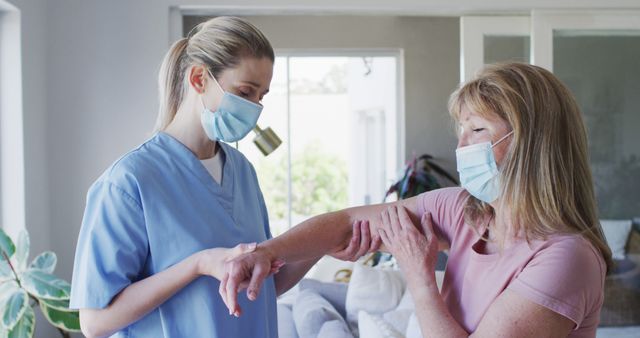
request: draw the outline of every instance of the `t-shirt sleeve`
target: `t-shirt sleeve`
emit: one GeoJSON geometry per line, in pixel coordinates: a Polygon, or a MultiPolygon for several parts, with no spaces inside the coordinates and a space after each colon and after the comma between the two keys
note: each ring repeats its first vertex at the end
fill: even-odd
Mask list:
{"type": "Polygon", "coordinates": [[[148,239],[142,209],[139,202],[119,187],[112,183],[98,180],[89,190],[86,207],[78,240],[75,257],[71,293],[70,308],[76,309],[83,308],[105,308],[116,294],[133,282],[138,280],[145,263],[148,251],[148,239]]]}
{"type": "Polygon", "coordinates": [[[421,218],[424,213],[431,212],[434,230],[438,238],[446,240],[451,245],[453,236],[456,232],[458,227],[463,223],[464,206],[469,195],[464,188],[456,187],[433,190],[418,195],[416,202],[418,214],[421,218]]]}
{"type": "Polygon", "coordinates": [[[538,252],[509,285],[508,289],[512,290],[531,301],[547,308],[573,321],[578,328],[586,316],[601,306],[603,299],[603,287],[605,271],[604,263],[601,257],[587,241],[577,236],[571,236],[559,241],[553,241],[545,248],[538,252]]]}

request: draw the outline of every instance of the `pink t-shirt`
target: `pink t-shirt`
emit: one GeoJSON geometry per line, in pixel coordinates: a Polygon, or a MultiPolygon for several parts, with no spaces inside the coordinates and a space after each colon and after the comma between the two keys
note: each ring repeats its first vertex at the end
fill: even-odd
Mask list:
{"type": "Polygon", "coordinates": [[[449,256],[441,292],[451,314],[467,332],[474,332],[491,304],[505,289],[509,289],[534,302],[566,317],[577,324],[569,337],[595,337],[604,295],[603,291],[606,266],[600,254],[586,239],[579,235],[554,235],[544,241],[519,242],[504,249],[500,254],[479,254],[472,246],[480,240],[478,232],[470,225],[464,222],[463,209],[469,195],[463,188],[446,188],[419,195],[417,201],[418,214],[431,212],[435,230],[439,237],[446,239],[450,244],[449,256]]]}

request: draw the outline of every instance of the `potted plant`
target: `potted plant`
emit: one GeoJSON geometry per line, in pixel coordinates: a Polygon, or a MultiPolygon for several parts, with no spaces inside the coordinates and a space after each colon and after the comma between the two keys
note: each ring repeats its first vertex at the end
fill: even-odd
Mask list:
{"type": "Polygon", "coordinates": [[[433,156],[425,154],[417,158],[414,157],[412,161],[408,163],[404,171],[403,177],[393,184],[391,186],[386,193],[385,198],[394,193],[396,194],[398,200],[412,197],[424,192],[440,188],[445,184],[458,185],[458,181],[435,162],[433,156]]]}
{"type": "Polygon", "coordinates": [[[0,260],[0,337],[9,337],[14,338],[33,337],[35,326],[35,315],[33,307],[38,306],[46,319],[57,328],[63,337],[70,337],[70,332],[80,332],[78,310],[69,310],[70,284],[64,280],[52,275],[58,261],[55,253],[48,251],[42,253],[28,263],[30,244],[28,232],[24,229],[18,234],[17,246],[4,231],[0,228],[0,248],[2,256],[0,260]]]}

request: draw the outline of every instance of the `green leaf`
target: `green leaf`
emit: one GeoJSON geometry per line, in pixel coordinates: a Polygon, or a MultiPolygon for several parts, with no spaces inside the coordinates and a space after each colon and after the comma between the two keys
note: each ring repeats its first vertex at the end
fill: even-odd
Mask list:
{"type": "Polygon", "coordinates": [[[48,307],[59,311],[68,312],[77,311],[69,309],[69,301],[68,299],[64,300],[58,300],[44,299],[40,298],[37,300],[41,303],[43,303],[48,307]]]}
{"type": "Polygon", "coordinates": [[[10,330],[13,329],[16,324],[22,317],[28,307],[28,296],[26,292],[18,287],[11,295],[7,297],[2,310],[2,319],[0,323],[4,329],[10,330]]]}
{"type": "Polygon", "coordinates": [[[4,258],[0,258],[0,282],[3,282],[9,280],[16,278],[15,277],[9,265],[4,258]]]}
{"type": "Polygon", "coordinates": [[[0,250],[6,253],[6,255],[10,258],[15,252],[15,246],[13,242],[9,236],[0,228],[0,250]]]}
{"type": "Polygon", "coordinates": [[[67,282],[51,274],[42,271],[40,270],[30,269],[21,274],[21,285],[26,291],[38,298],[52,299],[57,300],[69,299],[70,291],[70,284],[67,282]]]}
{"type": "Polygon", "coordinates": [[[8,332],[7,337],[10,338],[29,338],[33,337],[35,326],[35,317],[33,309],[31,307],[27,306],[25,311],[22,317],[14,327],[8,332]]]}
{"type": "MultiPolygon", "coordinates": [[[[20,289],[19,285],[14,281],[6,281],[1,283],[0,284],[0,315],[2,312],[3,307],[4,309],[4,304],[13,293],[20,289]]],[[[1,324],[0,327],[1,329],[1,324]]]]}
{"type": "Polygon", "coordinates": [[[29,267],[31,269],[41,270],[47,273],[52,273],[55,269],[57,262],[57,257],[55,253],[50,251],[45,251],[36,257],[32,262],[29,267]]]}
{"type": "Polygon", "coordinates": [[[28,258],[30,248],[30,244],[29,235],[26,229],[22,229],[19,234],[18,239],[15,258],[16,262],[16,267],[19,271],[23,271],[27,268],[28,258]]]}
{"type": "Polygon", "coordinates": [[[61,311],[48,307],[44,302],[40,302],[40,307],[44,315],[50,323],[56,327],[60,328],[67,331],[78,332],[80,331],[79,312],[75,310],[67,311],[61,311]]]}

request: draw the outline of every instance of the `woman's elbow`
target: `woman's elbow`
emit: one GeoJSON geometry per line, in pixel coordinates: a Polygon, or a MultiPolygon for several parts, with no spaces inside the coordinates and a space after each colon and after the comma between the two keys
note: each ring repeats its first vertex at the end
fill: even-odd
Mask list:
{"type": "Polygon", "coordinates": [[[89,338],[93,338],[106,337],[111,333],[106,331],[104,327],[101,327],[99,318],[101,318],[99,314],[100,310],[92,309],[79,309],[79,315],[80,327],[83,335],[89,338]]]}

